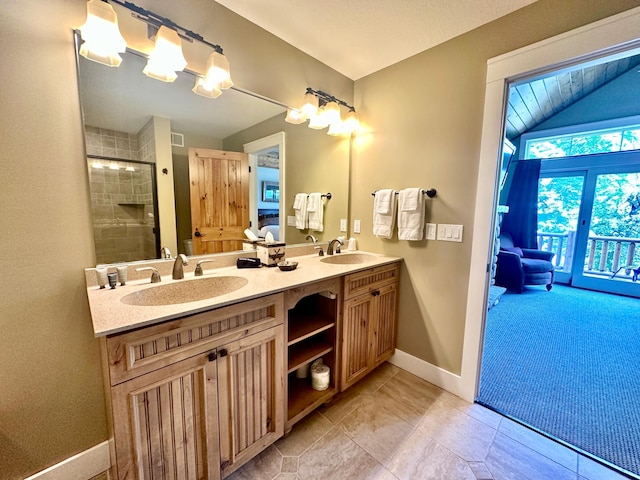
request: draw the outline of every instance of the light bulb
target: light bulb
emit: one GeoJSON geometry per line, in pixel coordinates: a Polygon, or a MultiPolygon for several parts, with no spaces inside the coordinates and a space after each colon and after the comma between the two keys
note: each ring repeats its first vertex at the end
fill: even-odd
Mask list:
{"type": "Polygon", "coordinates": [[[126,43],[119,30],[117,16],[111,5],[100,0],[89,0],[87,4],[87,18],[80,30],[83,43],[80,47],[79,53],[84,57],[88,59],[111,67],[115,67],[119,66],[122,60],[118,53],[124,53],[126,49],[126,43]]]}
{"type": "Polygon", "coordinates": [[[155,46],[149,57],[147,64],[142,73],[152,78],[167,82],[173,82],[177,77],[176,72],[181,71],[186,67],[187,63],[182,52],[181,41],[177,32],[163,25],[159,29],[156,35],[155,46]]]}

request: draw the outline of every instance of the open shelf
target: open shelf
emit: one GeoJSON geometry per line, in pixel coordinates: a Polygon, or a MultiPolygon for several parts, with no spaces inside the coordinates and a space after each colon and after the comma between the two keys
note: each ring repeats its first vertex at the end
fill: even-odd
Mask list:
{"type": "Polygon", "coordinates": [[[288,381],[289,395],[289,399],[287,411],[287,420],[291,420],[307,409],[312,409],[327,401],[335,394],[335,386],[333,380],[327,389],[323,391],[318,391],[312,388],[310,382],[310,378],[304,378],[300,379],[295,377],[295,375],[289,375],[288,381]]]}
{"type": "Polygon", "coordinates": [[[289,373],[306,364],[332,351],[334,348],[333,344],[322,338],[316,338],[312,337],[289,347],[288,372],[289,373]]]}
{"type": "Polygon", "coordinates": [[[325,315],[308,315],[303,317],[293,314],[289,316],[288,346],[290,346],[331,328],[336,325],[334,318],[330,318],[325,315]]]}

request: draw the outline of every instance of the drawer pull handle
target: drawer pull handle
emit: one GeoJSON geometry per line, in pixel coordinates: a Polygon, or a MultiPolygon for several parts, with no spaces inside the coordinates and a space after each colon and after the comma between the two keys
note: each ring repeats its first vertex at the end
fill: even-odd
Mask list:
{"type": "Polygon", "coordinates": [[[207,357],[209,362],[215,361],[217,358],[217,354],[214,350],[213,352],[210,352],[207,357]]]}
{"type": "Polygon", "coordinates": [[[375,297],[375,296],[379,296],[380,295],[380,291],[378,290],[374,290],[376,291],[371,292],[371,295],[375,297]]]}
{"type": "Polygon", "coordinates": [[[228,353],[227,349],[221,349],[219,352],[219,356],[222,357],[224,357],[228,355],[228,353]]]}

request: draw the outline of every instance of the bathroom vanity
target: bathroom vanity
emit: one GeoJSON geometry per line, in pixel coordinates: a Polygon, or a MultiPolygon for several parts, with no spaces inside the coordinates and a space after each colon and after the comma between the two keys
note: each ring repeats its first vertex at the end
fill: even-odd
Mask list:
{"type": "MultiPolygon", "coordinates": [[[[112,445],[113,474],[115,479],[186,478],[222,479],[284,435],[297,422],[390,357],[395,349],[399,258],[359,252],[323,257],[308,254],[295,258],[299,267],[287,273],[274,268],[243,269],[227,266],[207,270],[201,278],[186,269],[183,281],[163,275],[162,283],[150,284],[148,278],[135,280],[113,290],[99,288],[92,283],[96,269],[86,269],[87,289],[95,333],[101,341],[112,445]],[[310,363],[319,360],[330,368],[329,386],[322,390],[313,389],[306,370],[310,363]],[[236,287],[215,289],[215,279],[227,279],[236,287]]],[[[171,262],[161,261],[155,266],[166,272],[171,262]]]]}

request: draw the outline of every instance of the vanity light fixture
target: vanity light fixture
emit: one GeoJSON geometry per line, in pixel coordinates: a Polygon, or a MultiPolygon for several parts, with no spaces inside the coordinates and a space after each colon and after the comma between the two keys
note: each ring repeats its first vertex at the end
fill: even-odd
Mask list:
{"type": "Polygon", "coordinates": [[[308,87],[305,93],[302,105],[299,109],[289,108],[285,120],[286,121],[293,124],[299,124],[309,119],[309,128],[317,129],[321,129],[329,127],[328,134],[336,136],[341,135],[350,135],[358,130],[359,126],[359,119],[354,107],[339,99],[327,93],[308,87]],[[343,121],[341,115],[340,106],[344,106],[349,110],[343,121]]]}
{"type": "Polygon", "coordinates": [[[143,71],[147,76],[166,82],[173,82],[177,77],[177,73],[187,68],[187,62],[182,52],[182,40],[190,42],[196,41],[213,48],[214,52],[209,55],[206,65],[206,71],[202,74],[192,71],[188,72],[198,77],[194,89],[195,93],[211,98],[218,97],[223,91],[233,86],[230,74],[229,63],[220,46],[209,42],[200,35],[177,24],[171,20],[127,1],[117,0],[87,0],[87,18],[85,24],[79,29],[83,42],[80,48],[80,54],[91,60],[97,61],[109,66],[119,66],[122,60],[118,53],[125,53],[127,45],[118,28],[117,14],[111,5],[112,3],[131,11],[133,17],[147,24],[151,39],[155,35],[154,48],[143,71]]]}
{"type": "Polygon", "coordinates": [[[205,75],[197,78],[196,84],[193,89],[195,93],[211,98],[215,98],[221,94],[222,90],[230,88],[233,84],[230,74],[229,62],[219,46],[214,46],[214,52],[210,54],[207,61],[205,75]]]}
{"type": "Polygon", "coordinates": [[[182,52],[182,46],[180,38],[176,31],[164,25],[157,30],[155,41],[155,46],[149,57],[147,64],[143,70],[143,73],[148,76],[166,82],[173,82],[177,77],[177,72],[182,71],[187,66],[187,62],[182,52]]]}
{"type": "Polygon", "coordinates": [[[112,67],[118,67],[122,60],[119,53],[124,53],[126,49],[126,43],[119,30],[118,24],[117,15],[112,6],[101,0],[89,0],[87,3],[87,17],[85,23],[80,28],[81,36],[84,42],[80,47],[79,52],[82,56],[90,60],[112,67]]]}

